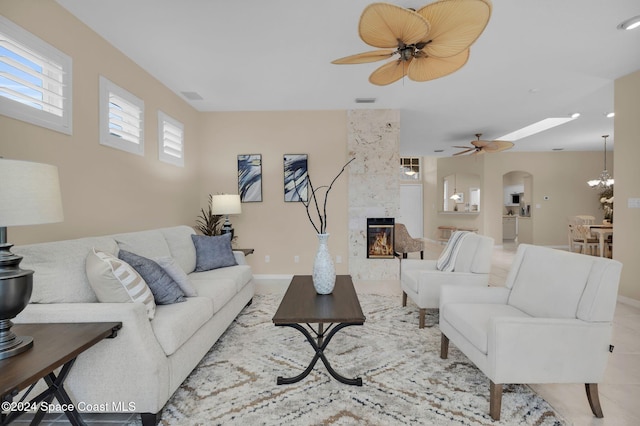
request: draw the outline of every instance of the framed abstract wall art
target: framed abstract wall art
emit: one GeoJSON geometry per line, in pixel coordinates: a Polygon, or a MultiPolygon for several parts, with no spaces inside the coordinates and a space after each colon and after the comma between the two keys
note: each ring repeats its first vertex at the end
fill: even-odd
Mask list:
{"type": "Polygon", "coordinates": [[[293,202],[308,201],[308,179],[308,158],[307,154],[285,154],[283,158],[284,164],[284,202],[293,202]]]}
{"type": "Polygon", "coordinates": [[[237,155],[238,171],[238,189],[241,201],[242,202],[262,202],[262,163],[261,154],[249,154],[247,155],[237,155]]]}

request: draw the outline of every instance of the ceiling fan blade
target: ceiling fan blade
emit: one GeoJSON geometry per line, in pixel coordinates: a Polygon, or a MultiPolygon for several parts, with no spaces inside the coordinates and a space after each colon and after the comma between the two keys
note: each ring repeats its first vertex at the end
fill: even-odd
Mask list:
{"type": "Polygon", "coordinates": [[[443,58],[454,56],[467,49],[474,43],[484,30],[489,20],[492,10],[492,4],[490,0],[439,0],[418,10],[417,13],[426,19],[431,25],[431,30],[426,41],[431,40],[422,50],[428,55],[443,58]]]}
{"type": "Polygon", "coordinates": [[[407,61],[399,60],[390,61],[377,69],[370,75],[369,80],[372,84],[381,86],[390,84],[404,77],[411,62],[411,58],[407,61]]]}
{"type": "Polygon", "coordinates": [[[373,62],[381,60],[388,59],[395,53],[395,50],[377,50],[375,51],[365,52],[345,57],[332,61],[333,64],[356,64],[373,62]]]}
{"type": "Polygon", "coordinates": [[[503,151],[511,148],[515,145],[511,142],[507,141],[493,140],[495,141],[491,141],[481,149],[484,151],[491,152],[491,153],[503,151]]]}
{"type": "Polygon", "coordinates": [[[467,146],[451,146],[454,148],[468,149],[472,149],[474,148],[470,148],[467,146]]]}
{"type": "Polygon", "coordinates": [[[380,48],[397,48],[401,42],[405,44],[413,44],[425,39],[430,29],[430,25],[427,20],[412,10],[391,4],[385,3],[373,3],[365,8],[361,15],[359,26],[359,34],[363,41],[372,46],[380,48]]]}
{"type": "Polygon", "coordinates": [[[427,81],[446,76],[456,71],[467,63],[469,56],[469,49],[467,49],[456,55],[446,58],[429,57],[420,52],[413,60],[408,70],[408,77],[415,81],[427,81]]]}
{"type": "Polygon", "coordinates": [[[476,149],[474,148],[469,148],[465,150],[457,153],[454,153],[453,156],[461,155],[471,151],[473,151],[476,149]]]}

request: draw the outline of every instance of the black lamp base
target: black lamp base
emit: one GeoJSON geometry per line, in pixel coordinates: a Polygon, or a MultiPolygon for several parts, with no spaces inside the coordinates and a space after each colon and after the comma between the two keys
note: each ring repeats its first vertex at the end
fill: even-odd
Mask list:
{"type": "Polygon", "coordinates": [[[33,347],[33,338],[29,336],[16,336],[10,329],[13,324],[10,320],[6,319],[0,321],[0,360],[17,355],[33,347]]]}
{"type": "Polygon", "coordinates": [[[13,324],[11,320],[28,305],[32,292],[32,281],[33,271],[20,269],[19,264],[23,258],[10,252],[11,244],[0,242],[0,359],[9,358],[25,351],[33,346],[33,338],[26,336],[18,336],[10,330],[13,324]]]}

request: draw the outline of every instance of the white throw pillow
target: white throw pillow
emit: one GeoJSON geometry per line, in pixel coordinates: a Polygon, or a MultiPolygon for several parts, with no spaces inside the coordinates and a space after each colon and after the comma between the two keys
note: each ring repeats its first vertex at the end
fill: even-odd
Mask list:
{"type": "Polygon", "coordinates": [[[140,302],[145,305],[148,318],[153,320],[156,306],[153,295],[147,284],[134,268],[122,260],[108,253],[98,251],[94,249],[87,255],[85,266],[88,279],[91,286],[96,295],[98,301],[106,303],[123,303],[140,302]]]}
{"type": "Polygon", "coordinates": [[[178,285],[187,297],[194,297],[198,295],[188,276],[172,257],[160,257],[155,259],[155,262],[159,264],[165,271],[178,285]]]}

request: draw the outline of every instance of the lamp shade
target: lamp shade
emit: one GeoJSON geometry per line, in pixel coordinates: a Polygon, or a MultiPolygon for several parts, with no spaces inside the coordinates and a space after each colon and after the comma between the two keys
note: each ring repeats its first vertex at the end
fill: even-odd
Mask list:
{"type": "Polygon", "coordinates": [[[221,195],[212,195],[211,206],[212,214],[217,215],[241,214],[241,205],[240,196],[236,194],[223,194],[221,195]]]}
{"type": "Polygon", "coordinates": [[[63,221],[63,214],[58,172],[57,167],[45,164],[7,159],[0,159],[0,227],[41,224],[63,221]]]}

